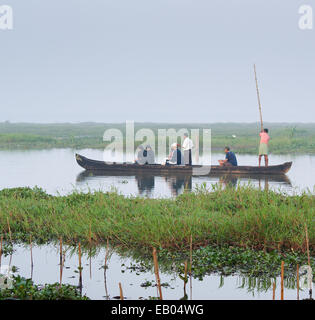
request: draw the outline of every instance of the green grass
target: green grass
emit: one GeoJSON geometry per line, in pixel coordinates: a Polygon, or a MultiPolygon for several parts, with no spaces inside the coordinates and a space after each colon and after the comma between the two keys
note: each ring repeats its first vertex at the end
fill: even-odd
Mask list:
{"type": "Polygon", "coordinates": [[[131,248],[148,248],[154,247],[181,250],[186,250],[189,246],[190,235],[192,234],[194,249],[209,245],[228,245],[238,247],[271,250],[292,250],[305,253],[305,223],[308,228],[310,248],[315,250],[315,196],[305,193],[298,196],[288,196],[270,191],[261,192],[250,187],[239,187],[237,191],[229,188],[224,190],[217,188],[211,192],[202,189],[195,193],[186,193],[174,199],[127,198],[119,194],[97,192],[88,194],[76,193],[66,196],[49,196],[40,189],[17,188],[0,190],[0,231],[6,240],[10,240],[9,225],[13,240],[29,241],[29,236],[39,243],[56,240],[61,236],[69,245],[79,242],[88,243],[91,227],[91,236],[93,244],[104,244],[108,238],[113,244],[131,248]]]}
{"type": "MultiPolygon", "coordinates": [[[[0,149],[6,150],[15,149],[33,149],[56,148],[72,148],[76,149],[85,148],[103,148],[107,145],[103,140],[103,135],[106,129],[117,128],[125,135],[125,124],[85,123],[73,124],[69,123],[55,124],[37,124],[19,123],[13,124],[5,122],[0,124],[0,149]]],[[[213,151],[221,151],[227,145],[231,146],[234,151],[238,153],[244,153],[255,154],[258,152],[259,136],[259,125],[255,123],[217,123],[207,124],[203,123],[197,124],[143,123],[135,123],[135,132],[143,128],[149,128],[157,135],[158,129],[165,129],[174,128],[176,131],[182,128],[193,129],[211,129],[211,145],[213,151]],[[236,139],[231,136],[236,134],[236,139]]],[[[315,154],[315,124],[303,124],[299,123],[295,124],[281,123],[266,123],[265,126],[269,128],[271,137],[270,146],[271,153],[276,154],[300,153],[315,154]]],[[[200,141],[200,150],[202,150],[203,140],[201,136],[200,141]]],[[[155,143],[157,145],[157,137],[155,143]]]]}

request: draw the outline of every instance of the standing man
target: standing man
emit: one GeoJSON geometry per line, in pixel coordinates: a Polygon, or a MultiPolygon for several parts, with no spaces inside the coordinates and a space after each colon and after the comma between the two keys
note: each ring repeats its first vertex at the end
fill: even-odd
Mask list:
{"type": "Polygon", "coordinates": [[[269,162],[268,155],[268,143],[270,139],[269,135],[268,134],[268,129],[266,128],[262,130],[259,135],[260,135],[260,139],[259,154],[259,168],[261,165],[261,158],[263,154],[264,156],[265,162],[265,166],[268,167],[268,160],[269,162]]]}
{"type": "Polygon", "coordinates": [[[191,139],[189,138],[187,133],[184,133],[184,139],[182,147],[184,152],[184,164],[187,165],[192,165],[192,155],[191,150],[193,147],[193,143],[191,139]]]}

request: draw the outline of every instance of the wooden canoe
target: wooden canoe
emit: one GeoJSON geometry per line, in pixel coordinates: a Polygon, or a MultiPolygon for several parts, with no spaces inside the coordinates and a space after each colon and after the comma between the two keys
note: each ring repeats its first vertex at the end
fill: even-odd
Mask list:
{"type": "Polygon", "coordinates": [[[257,167],[259,166],[231,166],[227,167],[216,165],[207,166],[195,165],[190,166],[180,165],[169,165],[153,164],[143,165],[132,163],[108,163],[104,161],[95,160],[89,159],[76,153],[76,161],[81,167],[89,171],[109,171],[113,172],[115,171],[132,173],[149,172],[153,174],[157,174],[180,173],[196,175],[203,175],[201,174],[196,174],[196,171],[202,169],[209,172],[208,174],[250,174],[273,175],[279,175],[287,173],[290,169],[292,165],[292,162],[286,162],[282,164],[265,167],[265,166],[257,167]]]}

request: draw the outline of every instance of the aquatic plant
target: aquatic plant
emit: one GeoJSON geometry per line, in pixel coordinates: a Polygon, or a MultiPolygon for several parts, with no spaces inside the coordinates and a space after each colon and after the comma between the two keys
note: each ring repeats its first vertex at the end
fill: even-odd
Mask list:
{"type": "Polygon", "coordinates": [[[81,296],[79,291],[77,287],[72,285],[66,284],[59,285],[59,283],[40,285],[35,285],[31,279],[27,279],[18,275],[16,277],[14,274],[13,279],[12,288],[0,289],[0,300],[14,299],[15,300],[89,300],[88,296],[81,296]]]}
{"type": "Polygon", "coordinates": [[[206,191],[191,193],[185,193],[175,199],[148,199],[136,197],[128,198],[118,194],[97,192],[84,194],[76,192],[67,196],[47,196],[37,189],[33,191],[26,189],[25,194],[21,189],[5,190],[0,191],[0,232],[7,242],[16,240],[28,242],[31,235],[34,242],[41,243],[58,240],[62,237],[65,244],[75,244],[79,241],[83,244],[100,244],[110,240],[111,244],[135,248],[166,248],[182,250],[189,248],[191,235],[194,249],[210,245],[228,245],[237,247],[284,251],[305,251],[305,223],[308,227],[310,251],[315,251],[315,196],[308,193],[291,196],[271,191],[258,191],[249,186],[240,186],[235,190],[230,188],[222,189],[217,186],[210,192],[206,191]]]}

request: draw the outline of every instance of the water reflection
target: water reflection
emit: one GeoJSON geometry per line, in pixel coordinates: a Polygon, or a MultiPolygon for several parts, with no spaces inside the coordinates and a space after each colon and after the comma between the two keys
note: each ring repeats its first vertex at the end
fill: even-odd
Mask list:
{"type": "Polygon", "coordinates": [[[270,182],[291,187],[291,180],[285,175],[269,175],[237,174],[211,174],[207,176],[195,176],[185,173],[160,174],[145,173],[133,174],[135,173],[100,171],[83,171],[77,176],[76,181],[78,185],[85,184],[90,185],[96,182],[108,181],[115,186],[119,183],[120,185],[135,182],[137,189],[136,194],[132,186],[129,187],[131,193],[142,196],[153,197],[155,189],[163,189],[163,193],[165,194],[167,189],[169,190],[172,196],[176,197],[186,191],[192,191],[195,185],[211,183],[212,184],[217,183],[225,188],[236,188],[240,183],[249,182],[256,184],[260,190],[269,190],[269,184],[270,182]],[[119,181],[115,180],[114,178],[119,178],[119,181]]]}
{"type": "MultiPolygon", "coordinates": [[[[134,253],[134,259],[126,252],[122,254],[120,249],[116,251],[107,244],[107,247],[93,248],[91,252],[88,248],[82,248],[82,276],[78,273],[79,256],[77,248],[72,246],[64,247],[63,267],[63,282],[78,286],[78,290],[83,290],[82,294],[86,295],[93,299],[113,299],[118,292],[118,283],[121,282],[126,292],[127,299],[134,299],[156,297],[155,275],[153,269],[149,265],[153,263],[151,257],[136,257],[139,253],[134,253]],[[89,276],[89,268],[86,268],[91,257],[93,261],[93,280],[89,276]],[[152,284],[145,287],[142,284],[148,282],[152,284]]],[[[276,285],[276,299],[280,299],[280,277],[275,278],[238,275],[223,275],[219,273],[211,273],[203,277],[202,281],[194,278],[194,299],[267,299],[271,300],[273,295],[272,288],[274,282],[276,285]]],[[[36,284],[53,283],[59,282],[60,272],[59,268],[60,252],[58,246],[50,245],[34,245],[33,249],[34,259],[34,272],[33,279],[36,284]]],[[[185,265],[182,271],[172,267],[173,263],[168,259],[167,261],[159,260],[161,282],[168,285],[162,287],[164,299],[179,299],[183,300],[192,299],[192,290],[188,291],[187,284],[193,277],[189,277],[187,261],[182,261],[185,265]]],[[[3,264],[9,264],[10,259],[18,269],[18,273],[22,276],[29,278],[29,266],[30,246],[14,245],[14,254],[2,257],[3,264]]],[[[296,276],[286,273],[284,281],[285,299],[297,299],[297,294],[296,286],[297,282],[296,276]]],[[[308,293],[306,289],[301,290],[301,299],[308,298],[308,293]]]]}

